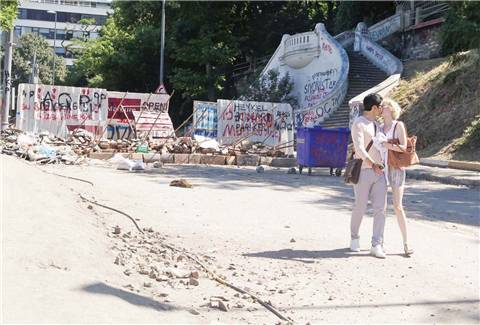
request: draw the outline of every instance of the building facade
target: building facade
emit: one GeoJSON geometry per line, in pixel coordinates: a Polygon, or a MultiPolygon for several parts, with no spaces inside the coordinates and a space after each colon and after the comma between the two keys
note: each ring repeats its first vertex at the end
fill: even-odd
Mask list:
{"type": "Polygon", "coordinates": [[[105,24],[108,14],[112,12],[111,7],[111,0],[80,1],[70,0],[20,0],[18,16],[15,20],[14,32],[17,38],[26,33],[34,33],[45,37],[50,46],[55,49],[56,54],[64,57],[67,65],[72,65],[74,60],[72,53],[69,49],[72,45],[71,38],[82,38],[93,39],[98,37],[101,26],[105,24]],[[93,20],[94,23],[86,25],[81,23],[83,19],[93,20]],[[55,15],[56,17],[56,30],[55,27],[55,15]]]}

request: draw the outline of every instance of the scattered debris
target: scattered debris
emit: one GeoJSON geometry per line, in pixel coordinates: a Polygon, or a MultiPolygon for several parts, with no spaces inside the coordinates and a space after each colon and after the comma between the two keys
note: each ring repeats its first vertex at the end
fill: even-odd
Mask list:
{"type": "Polygon", "coordinates": [[[198,279],[192,277],[190,278],[189,279],[189,285],[198,286],[199,284],[199,283],[198,279]]]}
{"type": "Polygon", "coordinates": [[[296,241],[293,237],[290,241],[290,243],[295,243],[296,241]]]}
{"type": "Polygon", "coordinates": [[[222,297],[212,297],[211,296],[210,301],[208,306],[211,308],[215,308],[225,312],[228,312],[230,308],[228,304],[223,301],[227,300],[222,297]]]}
{"type": "Polygon", "coordinates": [[[256,172],[259,173],[264,173],[265,171],[265,170],[264,166],[261,165],[256,167],[256,172]]]}
{"type": "Polygon", "coordinates": [[[114,227],[114,229],[113,234],[119,234],[121,233],[121,229],[118,225],[114,227]]]}
{"type": "Polygon", "coordinates": [[[191,314],[196,315],[200,315],[200,314],[197,310],[193,309],[190,309],[188,310],[191,314]]]}
{"type": "Polygon", "coordinates": [[[295,167],[291,167],[293,168],[289,168],[287,172],[289,174],[297,174],[297,171],[295,167]]]}
{"type": "Polygon", "coordinates": [[[170,184],[170,186],[186,188],[190,188],[194,187],[186,180],[184,179],[180,179],[178,180],[173,180],[170,184]]]}

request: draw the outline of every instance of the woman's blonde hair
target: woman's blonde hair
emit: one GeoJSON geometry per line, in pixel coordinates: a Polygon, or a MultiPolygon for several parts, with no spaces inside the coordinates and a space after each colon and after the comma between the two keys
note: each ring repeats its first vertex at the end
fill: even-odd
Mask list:
{"type": "Polygon", "coordinates": [[[393,100],[389,98],[385,98],[382,102],[382,105],[387,105],[391,108],[392,116],[393,119],[396,120],[400,117],[401,113],[401,108],[398,103],[393,100]]]}

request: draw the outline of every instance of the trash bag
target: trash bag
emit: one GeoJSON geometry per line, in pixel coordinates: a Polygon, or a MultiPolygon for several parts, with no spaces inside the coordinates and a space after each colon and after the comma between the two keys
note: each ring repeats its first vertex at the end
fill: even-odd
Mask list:
{"type": "Polygon", "coordinates": [[[56,157],[57,153],[57,152],[54,148],[47,144],[43,143],[39,146],[38,147],[38,154],[49,158],[53,158],[56,157]]]}
{"type": "Polygon", "coordinates": [[[27,134],[19,134],[17,138],[17,144],[21,146],[23,145],[27,145],[27,146],[36,144],[37,141],[35,137],[31,135],[27,134]]]}
{"type": "Polygon", "coordinates": [[[145,170],[145,164],[140,160],[131,160],[124,157],[120,154],[117,153],[111,158],[108,161],[113,164],[116,165],[118,170],[126,170],[130,171],[135,170],[145,170]]]}

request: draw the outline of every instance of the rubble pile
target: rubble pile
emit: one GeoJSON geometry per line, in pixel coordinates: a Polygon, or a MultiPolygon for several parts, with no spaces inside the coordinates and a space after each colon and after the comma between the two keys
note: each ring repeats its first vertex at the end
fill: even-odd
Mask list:
{"type": "MultiPolygon", "coordinates": [[[[183,289],[192,290],[202,285],[209,277],[199,265],[193,262],[182,252],[172,250],[170,246],[165,244],[167,237],[152,228],[143,228],[143,234],[122,231],[117,225],[108,235],[113,241],[112,248],[116,256],[112,261],[123,273],[127,282],[124,288],[133,291],[140,292],[144,290],[150,291],[152,295],[162,298],[164,302],[171,302],[168,292],[172,290],[183,289]]],[[[225,312],[236,309],[256,310],[256,301],[248,295],[235,294],[232,290],[230,297],[217,296],[205,297],[204,302],[197,307],[204,308],[218,309],[225,312]]],[[[197,256],[197,258],[210,267],[214,267],[215,258],[207,255],[197,256]]],[[[198,310],[193,309],[190,313],[201,314],[198,310]]],[[[231,265],[229,269],[236,270],[231,265]]]]}
{"type": "Polygon", "coordinates": [[[247,154],[274,157],[288,157],[285,153],[277,148],[271,147],[259,142],[253,142],[245,140],[229,145],[221,145],[214,139],[205,138],[201,139],[188,137],[183,137],[167,139],[155,139],[147,141],[140,139],[121,139],[117,140],[103,139],[96,139],[93,134],[83,129],[77,129],[69,133],[66,138],[60,138],[46,131],[36,134],[12,128],[0,132],[0,149],[1,153],[20,157],[30,161],[35,161],[43,164],[54,163],[76,164],[86,159],[93,152],[130,153],[137,152],[141,153],[156,152],[163,154],[193,154],[193,153],[214,155],[235,156],[241,154],[247,154]]]}
{"type": "Polygon", "coordinates": [[[13,155],[23,158],[30,161],[36,161],[43,164],[50,163],[60,163],[71,164],[78,163],[86,157],[91,151],[95,149],[93,143],[93,135],[87,131],[78,129],[73,132],[65,139],[60,138],[53,135],[46,131],[36,134],[24,132],[20,130],[10,128],[6,130],[1,131],[0,138],[0,147],[2,154],[13,155]]]}

